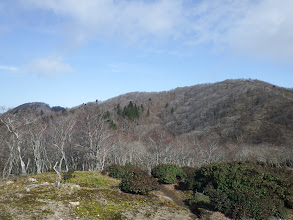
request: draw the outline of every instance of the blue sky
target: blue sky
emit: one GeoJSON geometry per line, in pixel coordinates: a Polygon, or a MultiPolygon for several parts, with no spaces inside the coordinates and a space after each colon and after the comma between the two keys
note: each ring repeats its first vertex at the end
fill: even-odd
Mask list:
{"type": "Polygon", "coordinates": [[[211,1],[191,0],[54,0],[0,0],[0,71],[1,87],[0,106],[14,107],[27,102],[45,102],[52,106],[72,107],[87,102],[98,100],[105,100],[124,93],[138,91],[163,91],[184,86],[221,81],[226,79],[249,78],[263,80],[279,86],[293,88],[292,72],[293,68],[293,0],[287,0],[215,0],[211,1]]]}

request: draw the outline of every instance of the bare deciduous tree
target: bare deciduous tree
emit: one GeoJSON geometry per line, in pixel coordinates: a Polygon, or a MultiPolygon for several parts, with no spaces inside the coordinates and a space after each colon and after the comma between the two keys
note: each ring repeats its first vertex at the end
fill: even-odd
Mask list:
{"type": "Polygon", "coordinates": [[[55,187],[60,188],[61,188],[61,176],[59,171],[58,171],[56,167],[57,167],[58,161],[57,161],[54,166],[53,168],[56,173],[57,173],[58,177],[55,183],[55,187]]]}
{"type": "Polygon", "coordinates": [[[48,126],[40,121],[41,120],[38,120],[28,126],[28,134],[29,132],[28,140],[29,144],[32,148],[33,149],[34,163],[36,170],[37,173],[41,173],[44,172],[45,165],[46,151],[44,141],[44,134],[48,126]]]}
{"type": "MultiPolygon", "coordinates": [[[[23,175],[27,174],[26,170],[29,163],[29,160],[26,166],[24,159],[23,161],[22,149],[25,139],[25,134],[24,136],[25,128],[26,126],[32,122],[29,119],[25,118],[24,119],[16,118],[16,116],[12,114],[8,113],[5,116],[0,119],[2,123],[6,126],[7,130],[13,138],[9,139],[13,141],[9,144],[13,145],[8,148],[15,147],[18,155],[17,154],[20,163],[21,169],[21,174],[23,175]]],[[[10,152],[14,152],[12,149],[10,152]]]]}
{"type": "Polygon", "coordinates": [[[86,150],[86,161],[84,166],[91,170],[101,170],[104,168],[107,154],[109,153],[111,146],[109,143],[109,140],[112,135],[108,128],[109,125],[107,123],[102,112],[97,108],[85,108],[85,110],[79,117],[79,124],[81,127],[80,136],[78,145],[86,150]]]}
{"type": "Polygon", "coordinates": [[[75,126],[76,121],[73,116],[70,115],[65,117],[61,117],[53,123],[51,124],[52,134],[52,143],[56,148],[58,152],[57,154],[58,154],[60,158],[59,165],[59,169],[61,172],[63,163],[64,161],[65,170],[68,171],[69,169],[67,157],[66,153],[66,149],[70,144],[73,132],[74,124],[75,126]]]}
{"type": "Polygon", "coordinates": [[[217,162],[217,161],[219,158],[220,157],[217,151],[219,150],[219,146],[214,140],[213,142],[207,143],[203,144],[205,145],[200,146],[200,150],[201,156],[203,160],[203,164],[208,164],[213,162],[217,162]]]}

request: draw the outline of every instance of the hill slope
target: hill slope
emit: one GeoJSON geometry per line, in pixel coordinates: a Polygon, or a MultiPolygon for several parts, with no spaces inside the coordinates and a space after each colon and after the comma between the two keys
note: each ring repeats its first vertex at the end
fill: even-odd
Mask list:
{"type": "MultiPolygon", "coordinates": [[[[101,107],[104,112],[110,112],[109,116],[120,128],[127,127],[127,132],[136,133],[148,132],[154,129],[164,130],[175,136],[179,136],[183,134],[189,134],[198,138],[203,138],[214,139],[222,143],[243,143],[257,144],[264,143],[277,145],[290,143],[293,139],[293,90],[279,87],[257,80],[227,80],[222,82],[211,84],[204,84],[179,88],[169,91],[155,93],[137,92],[130,93],[118,96],[101,103],[87,103],[75,108],[67,109],[70,111],[85,111],[85,107],[90,108],[101,107]],[[139,117],[134,120],[127,120],[116,112],[118,104],[122,110],[131,102],[138,107],[139,117]]],[[[27,103],[12,109],[13,114],[20,113],[25,114],[31,110],[38,114],[42,114],[46,116],[54,115],[59,112],[66,111],[66,109],[59,107],[50,108],[50,106],[44,103],[27,103]]]]}
{"type": "Polygon", "coordinates": [[[121,106],[126,106],[131,101],[139,106],[143,105],[145,108],[150,110],[150,116],[148,119],[145,112],[141,114],[139,124],[159,124],[164,129],[176,136],[189,133],[200,138],[204,137],[215,138],[223,143],[232,142],[243,142],[257,144],[263,143],[278,144],[283,144],[290,143],[293,137],[293,91],[256,80],[227,80],[222,82],[211,84],[195,85],[195,86],[179,88],[167,92],[153,93],[131,93],[119,96],[102,103],[107,111],[111,111],[115,114],[115,108],[118,104],[121,106]]]}

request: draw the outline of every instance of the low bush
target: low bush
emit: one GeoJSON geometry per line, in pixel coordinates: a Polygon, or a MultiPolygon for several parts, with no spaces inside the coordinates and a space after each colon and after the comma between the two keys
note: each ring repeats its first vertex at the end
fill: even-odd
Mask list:
{"type": "Polygon", "coordinates": [[[257,220],[268,219],[273,216],[280,218],[286,217],[286,210],[284,206],[284,202],[279,198],[275,195],[266,195],[260,196],[255,194],[255,192],[241,192],[233,190],[228,190],[224,191],[218,190],[210,190],[205,194],[209,196],[211,204],[215,209],[235,219],[248,219],[252,218],[257,220]]]}
{"type": "Polygon", "coordinates": [[[193,205],[207,208],[210,207],[210,200],[209,196],[205,195],[202,193],[195,193],[194,196],[194,198],[188,201],[189,205],[193,206],[193,205]]]}
{"type": "Polygon", "coordinates": [[[65,181],[70,179],[74,177],[73,172],[74,174],[74,169],[70,169],[65,173],[63,175],[63,180],[65,181]]]}
{"type": "Polygon", "coordinates": [[[128,163],[124,165],[114,164],[113,164],[106,168],[106,172],[108,172],[108,174],[110,177],[117,178],[124,178],[124,177],[128,171],[132,169],[132,168],[136,166],[130,163],[128,163]]]}
{"type": "Polygon", "coordinates": [[[257,219],[267,219],[272,216],[282,218],[286,218],[286,210],[285,206],[292,207],[293,184],[292,179],[292,175],[287,171],[274,168],[268,167],[263,164],[257,164],[249,162],[232,162],[228,163],[213,164],[197,169],[194,173],[194,191],[202,192],[210,198],[210,205],[214,208],[233,218],[242,218],[247,217],[257,219]]]}
{"type": "Polygon", "coordinates": [[[158,184],[156,180],[152,177],[145,171],[135,166],[128,164],[130,165],[125,166],[125,172],[124,176],[121,180],[120,187],[121,190],[128,193],[141,194],[146,194],[150,191],[154,190],[158,188],[158,184]]]}
{"type": "Polygon", "coordinates": [[[125,174],[125,167],[121,165],[117,164],[114,164],[110,165],[110,166],[106,168],[106,172],[107,171],[109,176],[115,178],[123,178],[125,174]]]}
{"type": "Polygon", "coordinates": [[[172,164],[161,164],[156,166],[152,169],[151,173],[153,177],[158,178],[158,179],[160,183],[169,184],[177,183],[178,181],[183,179],[186,175],[182,168],[176,165],[172,164]]]}
{"type": "Polygon", "coordinates": [[[197,169],[192,167],[184,166],[186,167],[182,167],[182,168],[186,175],[184,178],[184,180],[182,184],[184,185],[185,190],[193,190],[193,188],[195,184],[195,172],[197,169]]]}
{"type": "Polygon", "coordinates": [[[102,170],[101,173],[103,175],[107,175],[107,171],[106,170],[102,170]]]}

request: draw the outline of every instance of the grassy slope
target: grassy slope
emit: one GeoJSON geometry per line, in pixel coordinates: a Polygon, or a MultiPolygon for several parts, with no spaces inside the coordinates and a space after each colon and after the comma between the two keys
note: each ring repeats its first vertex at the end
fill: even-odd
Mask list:
{"type": "Polygon", "coordinates": [[[30,176],[20,177],[7,179],[0,182],[0,219],[90,219],[191,219],[189,211],[160,196],[156,192],[146,196],[129,194],[121,192],[118,187],[120,181],[109,177],[101,175],[99,172],[74,172],[75,177],[64,183],[60,190],[54,187],[54,185],[57,175],[53,173],[47,173],[30,176]],[[34,178],[38,182],[33,182],[28,178],[34,178]],[[79,202],[78,205],[73,203],[79,202]],[[10,181],[14,182],[9,184],[10,181]]]}

